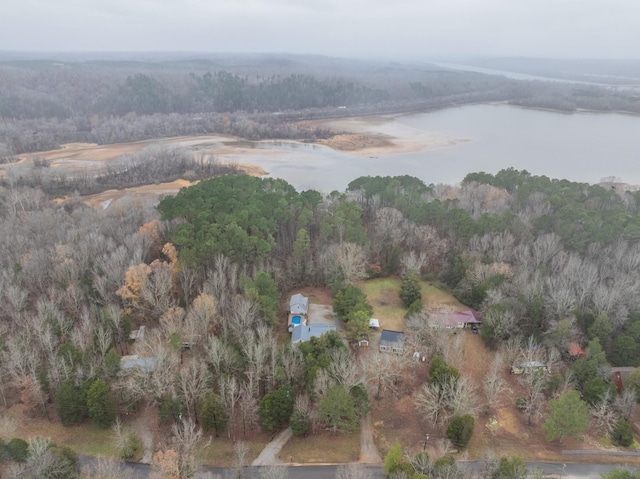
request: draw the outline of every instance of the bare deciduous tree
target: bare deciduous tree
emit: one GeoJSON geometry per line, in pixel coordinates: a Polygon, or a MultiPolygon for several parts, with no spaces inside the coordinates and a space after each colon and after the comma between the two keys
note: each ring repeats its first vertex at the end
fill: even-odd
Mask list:
{"type": "Polygon", "coordinates": [[[637,394],[635,389],[629,387],[623,389],[622,393],[615,398],[614,405],[615,408],[624,419],[628,421],[633,413],[635,407],[637,402],[637,394]]]}
{"type": "Polygon", "coordinates": [[[203,293],[195,298],[188,311],[185,320],[185,330],[191,335],[204,337],[215,328],[217,321],[217,309],[215,300],[213,296],[205,293],[203,293]]]}
{"type": "Polygon", "coordinates": [[[366,373],[369,380],[375,382],[376,386],[376,398],[380,398],[383,392],[387,390],[394,392],[408,363],[407,359],[401,355],[380,353],[374,355],[367,360],[365,367],[366,373]]]}
{"type": "Polygon", "coordinates": [[[200,461],[199,457],[202,449],[206,448],[209,444],[202,445],[198,443],[202,437],[202,431],[196,428],[195,423],[191,420],[187,418],[183,418],[180,422],[172,425],[172,432],[178,455],[178,460],[179,478],[183,478],[188,479],[194,477],[200,468],[200,461]]]}
{"type": "Polygon", "coordinates": [[[535,420],[542,416],[545,401],[544,394],[544,390],[546,386],[546,378],[541,371],[534,371],[523,374],[519,379],[519,383],[522,384],[525,388],[523,411],[527,417],[528,424],[530,425],[534,424],[535,420]]]}
{"type": "Polygon", "coordinates": [[[483,380],[482,386],[485,393],[487,402],[486,407],[488,411],[499,409],[503,400],[507,387],[506,383],[500,375],[505,368],[502,353],[498,352],[494,357],[494,358],[488,373],[483,380]]]}
{"type": "Polygon", "coordinates": [[[337,383],[343,385],[347,390],[359,382],[358,375],[358,369],[350,353],[345,349],[338,349],[332,356],[332,360],[328,367],[328,373],[337,383]]]}
{"type": "Polygon", "coordinates": [[[448,418],[447,412],[448,400],[447,394],[444,386],[438,383],[426,383],[416,396],[415,401],[416,407],[424,417],[425,421],[429,423],[441,425],[445,423],[448,418]]]}
{"type": "Polygon", "coordinates": [[[131,469],[124,467],[124,463],[111,458],[96,458],[96,459],[83,468],[82,477],[85,479],[112,479],[116,478],[121,479],[133,479],[133,473],[131,469]]]}
{"type": "Polygon", "coordinates": [[[248,463],[248,456],[250,451],[249,444],[244,441],[236,441],[234,445],[234,468],[237,472],[237,478],[240,479],[244,477],[244,470],[248,463]]]}
{"type": "Polygon", "coordinates": [[[196,360],[192,360],[185,367],[181,369],[177,376],[176,385],[178,395],[182,400],[186,408],[186,412],[190,417],[194,417],[196,422],[198,421],[197,410],[198,403],[210,390],[210,374],[205,364],[196,360]]]}
{"type": "Polygon", "coordinates": [[[614,424],[617,418],[617,415],[611,403],[610,391],[606,391],[606,393],[590,408],[590,412],[594,420],[595,425],[603,430],[606,434],[610,434],[612,432],[614,424]]]}

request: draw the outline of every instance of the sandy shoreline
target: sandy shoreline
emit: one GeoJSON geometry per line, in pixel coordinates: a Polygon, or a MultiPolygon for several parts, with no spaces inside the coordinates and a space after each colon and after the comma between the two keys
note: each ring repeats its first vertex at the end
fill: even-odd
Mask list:
{"type": "Polygon", "coordinates": [[[470,139],[452,137],[432,132],[427,132],[401,124],[395,121],[400,115],[387,115],[385,116],[361,117],[314,121],[305,123],[311,126],[328,128],[334,131],[347,133],[337,135],[327,140],[320,140],[316,143],[350,154],[361,156],[380,156],[390,154],[398,154],[452,146],[470,139]]]}
{"type": "MultiPolygon", "coordinates": [[[[34,160],[47,160],[52,169],[63,170],[72,176],[81,172],[95,174],[104,169],[108,163],[124,155],[136,153],[154,144],[178,145],[191,149],[209,160],[225,164],[231,164],[253,176],[277,176],[280,168],[300,167],[320,170],[329,168],[331,151],[356,158],[375,158],[430,149],[453,146],[468,139],[456,138],[412,128],[395,120],[402,115],[387,115],[383,116],[361,117],[307,121],[300,125],[329,129],[335,133],[331,138],[312,142],[289,140],[268,140],[252,142],[230,136],[210,135],[161,138],[119,144],[101,145],[86,143],[66,143],[59,149],[18,155],[18,163],[0,165],[0,176],[6,176],[9,169],[14,168],[21,172],[27,172],[34,160]],[[308,151],[312,144],[328,149],[326,155],[308,151]]],[[[169,194],[174,194],[182,187],[191,185],[186,181],[181,181],[148,185],[120,190],[111,190],[85,198],[86,202],[97,208],[105,208],[123,198],[157,198],[169,194]]]]}

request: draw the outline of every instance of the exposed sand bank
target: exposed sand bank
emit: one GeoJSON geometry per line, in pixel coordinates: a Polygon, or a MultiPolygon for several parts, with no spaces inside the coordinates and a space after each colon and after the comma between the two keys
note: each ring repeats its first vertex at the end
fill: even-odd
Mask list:
{"type": "Polygon", "coordinates": [[[470,139],[456,138],[432,132],[428,132],[407,126],[394,121],[400,115],[390,115],[386,116],[362,117],[306,122],[311,126],[318,126],[345,133],[339,134],[326,140],[320,140],[316,143],[328,146],[337,150],[360,156],[376,156],[388,154],[398,154],[451,146],[470,139]]]}
{"type": "MultiPolygon", "coordinates": [[[[16,173],[27,172],[35,160],[46,160],[51,168],[62,170],[73,176],[80,172],[98,174],[109,163],[124,155],[136,153],[154,144],[178,145],[191,149],[205,159],[223,164],[231,164],[253,176],[278,175],[280,168],[299,168],[310,172],[330,169],[335,161],[328,152],[335,150],[344,155],[360,158],[377,157],[451,146],[468,139],[457,138],[413,128],[395,120],[401,115],[382,116],[308,121],[303,125],[329,129],[336,133],[331,138],[317,141],[317,145],[330,150],[310,150],[309,142],[269,140],[253,142],[227,136],[213,135],[162,138],[118,144],[102,145],[87,143],[71,143],[63,145],[60,149],[19,155],[16,163],[0,165],[0,176],[5,176],[10,168],[15,168],[16,173]]],[[[158,198],[163,195],[174,194],[182,187],[193,184],[185,180],[117,190],[111,190],[85,198],[87,203],[98,208],[106,208],[123,198],[158,198]]]]}

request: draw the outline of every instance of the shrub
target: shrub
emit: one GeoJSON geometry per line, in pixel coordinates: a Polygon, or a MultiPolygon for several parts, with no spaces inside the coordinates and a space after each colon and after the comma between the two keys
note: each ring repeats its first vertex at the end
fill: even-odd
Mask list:
{"type": "Polygon", "coordinates": [[[162,422],[168,422],[177,421],[180,417],[183,412],[183,406],[181,401],[171,395],[165,395],[161,397],[159,407],[159,417],[162,422]]]}
{"type": "Polygon", "coordinates": [[[466,447],[472,436],[474,430],[475,422],[474,418],[469,415],[464,415],[462,416],[454,416],[450,422],[446,432],[447,437],[456,447],[461,448],[466,447]]]}
{"type": "Polygon", "coordinates": [[[409,307],[417,301],[421,301],[422,297],[421,292],[421,287],[419,279],[415,273],[408,273],[403,277],[402,281],[399,294],[400,299],[401,299],[406,307],[409,307]]]}
{"type": "Polygon", "coordinates": [[[291,418],[290,425],[294,435],[299,436],[304,436],[310,431],[311,427],[311,421],[308,414],[302,411],[297,410],[293,412],[291,418]]]}
{"type": "Polygon", "coordinates": [[[133,432],[129,432],[126,436],[124,443],[120,446],[120,455],[121,459],[126,460],[133,461],[138,459],[141,457],[143,449],[143,443],[140,437],[133,432]]]}
{"type": "Polygon", "coordinates": [[[423,306],[422,301],[421,299],[414,301],[409,307],[405,316],[405,318],[408,318],[413,315],[423,310],[423,306]]]}
{"type": "Polygon", "coordinates": [[[259,404],[259,418],[261,426],[266,429],[273,430],[278,429],[287,424],[292,414],[295,401],[295,392],[292,387],[287,385],[280,388],[272,393],[266,394],[259,404]]]}
{"type": "Polygon", "coordinates": [[[358,417],[362,417],[366,415],[370,410],[370,402],[368,394],[366,388],[362,383],[358,383],[350,388],[349,392],[354,402],[354,408],[356,413],[358,417]]]}
{"type": "Polygon", "coordinates": [[[397,442],[388,452],[385,457],[382,469],[389,474],[397,470],[398,466],[402,461],[403,457],[403,451],[401,445],[397,442]]]}
{"type": "Polygon", "coordinates": [[[223,432],[227,424],[228,418],[223,404],[218,395],[214,393],[210,393],[202,402],[200,408],[200,421],[202,428],[206,431],[213,429],[215,429],[216,436],[223,432]]]}
{"type": "Polygon", "coordinates": [[[116,416],[116,405],[110,393],[109,386],[103,379],[98,379],[88,389],[86,398],[88,413],[92,420],[101,427],[106,428],[110,427],[115,420],[116,416]]]}
{"type": "Polygon", "coordinates": [[[28,457],[28,443],[21,439],[17,438],[13,438],[7,443],[6,447],[9,452],[10,456],[13,461],[20,462],[25,462],[28,457]]]}
{"type": "Polygon", "coordinates": [[[56,393],[55,400],[57,413],[63,425],[67,426],[81,423],[85,418],[87,413],[86,392],[83,388],[78,388],[72,379],[67,379],[61,384],[56,393]]]}
{"type": "Polygon", "coordinates": [[[632,445],[634,441],[633,432],[630,424],[625,420],[621,418],[617,420],[611,433],[611,439],[613,444],[619,446],[624,447],[628,447],[632,445]]]}

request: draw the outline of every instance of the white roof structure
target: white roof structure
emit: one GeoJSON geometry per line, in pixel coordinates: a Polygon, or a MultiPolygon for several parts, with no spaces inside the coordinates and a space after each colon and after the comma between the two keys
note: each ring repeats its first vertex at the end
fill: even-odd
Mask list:
{"type": "Polygon", "coordinates": [[[308,310],[309,299],[301,294],[298,293],[291,296],[290,303],[289,302],[291,314],[301,314],[306,315],[308,310]]]}
{"type": "Polygon", "coordinates": [[[371,318],[369,321],[369,326],[370,328],[379,329],[380,326],[379,321],[379,320],[375,318],[371,318]]]}
{"type": "Polygon", "coordinates": [[[300,342],[309,341],[313,337],[319,337],[331,331],[335,331],[337,327],[327,325],[320,323],[311,323],[309,326],[303,325],[296,326],[293,328],[291,341],[293,345],[300,342]]]}

